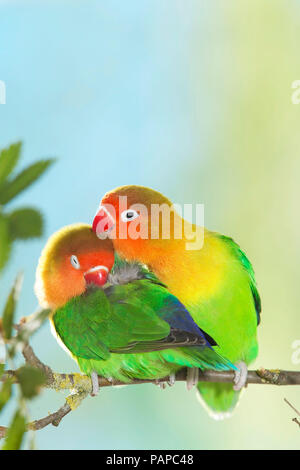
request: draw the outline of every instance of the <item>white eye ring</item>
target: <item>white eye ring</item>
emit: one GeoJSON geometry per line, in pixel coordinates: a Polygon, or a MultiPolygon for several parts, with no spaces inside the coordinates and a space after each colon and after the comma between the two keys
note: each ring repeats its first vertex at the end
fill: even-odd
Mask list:
{"type": "Polygon", "coordinates": [[[136,211],[132,209],[130,209],[123,211],[121,214],[121,220],[124,222],[128,222],[133,220],[139,217],[139,213],[136,211]]]}
{"type": "Polygon", "coordinates": [[[72,255],[70,259],[71,264],[75,269],[79,270],[80,268],[80,264],[76,255],[72,255]]]}

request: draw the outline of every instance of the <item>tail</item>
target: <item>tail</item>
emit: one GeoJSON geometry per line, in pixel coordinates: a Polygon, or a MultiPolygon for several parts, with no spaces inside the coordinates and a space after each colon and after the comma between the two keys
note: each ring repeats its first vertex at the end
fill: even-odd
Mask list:
{"type": "Polygon", "coordinates": [[[233,384],[229,383],[215,383],[199,382],[197,386],[197,392],[199,400],[207,410],[210,416],[217,420],[222,420],[222,419],[230,417],[232,413],[238,402],[241,391],[233,391],[233,384]]]}
{"type": "MultiPolygon", "coordinates": [[[[240,391],[233,391],[233,383],[218,383],[198,382],[197,386],[199,399],[207,410],[210,416],[215,419],[220,420],[229,417],[237,404],[239,399],[240,391]]],[[[195,357],[199,358],[199,363],[202,362],[198,367],[203,369],[226,370],[237,370],[237,367],[230,362],[230,361],[219,354],[212,348],[206,348],[205,350],[198,348],[189,348],[189,352],[195,357]]]]}

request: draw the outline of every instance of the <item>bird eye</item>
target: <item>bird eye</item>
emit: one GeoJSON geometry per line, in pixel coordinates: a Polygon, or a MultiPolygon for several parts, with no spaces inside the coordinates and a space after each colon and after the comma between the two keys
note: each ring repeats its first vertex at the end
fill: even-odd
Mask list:
{"type": "Polygon", "coordinates": [[[77,257],[78,256],[72,255],[70,259],[71,264],[75,269],[79,270],[80,268],[80,264],[77,257]]]}
{"type": "Polygon", "coordinates": [[[140,216],[139,215],[138,212],[132,209],[128,209],[130,210],[126,210],[121,213],[121,220],[124,222],[128,222],[135,219],[140,216]]]}

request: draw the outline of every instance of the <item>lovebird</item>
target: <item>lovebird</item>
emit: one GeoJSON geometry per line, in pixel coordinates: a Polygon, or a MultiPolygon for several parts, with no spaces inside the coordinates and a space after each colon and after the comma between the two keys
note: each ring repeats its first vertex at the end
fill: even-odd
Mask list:
{"type": "Polygon", "coordinates": [[[101,240],[97,237],[90,226],[85,224],[76,224],[65,227],[50,237],[41,255],[37,269],[35,291],[41,306],[51,309],[51,327],[58,341],[77,362],[81,371],[92,378],[92,396],[98,393],[98,374],[110,380],[116,379],[126,383],[134,379],[156,379],[168,376],[174,381],[174,373],[182,367],[224,370],[235,368],[229,361],[221,357],[213,348],[215,341],[196,325],[188,311],[173,294],[147,270],[137,263],[128,264],[115,259],[113,245],[110,239],[101,240]]]}
{"type": "Polygon", "coordinates": [[[261,303],[257,288],[252,266],[245,254],[231,238],[188,223],[176,212],[171,201],[159,192],[146,187],[129,185],[120,187],[105,194],[93,222],[93,230],[101,237],[107,236],[112,239],[116,252],[129,262],[137,261],[145,264],[168,289],[188,310],[197,324],[213,337],[217,344],[216,350],[238,367],[234,385],[230,383],[209,383],[199,382],[197,386],[201,400],[214,418],[221,419],[230,415],[238,401],[240,391],[245,384],[247,376],[247,367],[258,355],[257,326],[260,321],[261,303]],[[155,217],[157,207],[169,209],[170,228],[169,236],[164,235],[163,216],[155,217]],[[203,245],[195,249],[188,249],[192,231],[203,234],[203,245]],[[186,227],[186,231],[181,228],[186,227]]]}

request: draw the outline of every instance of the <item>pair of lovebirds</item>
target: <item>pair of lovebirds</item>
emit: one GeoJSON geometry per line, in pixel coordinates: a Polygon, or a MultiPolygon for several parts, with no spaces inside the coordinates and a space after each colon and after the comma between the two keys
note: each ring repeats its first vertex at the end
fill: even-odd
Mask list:
{"type": "Polygon", "coordinates": [[[196,385],[201,400],[215,418],[228,416],[237,403],[240,392],[246,381],[248,364],[256,358],[258,351],[256,334],[261,308],[252,266],[246,256],[232,239],[203,228],[204,242],[200,249],[187,249],[188,237],[183,233],[181,239],[174,234],[183,221],[170,201],[163,195],[149,188],[138,186],[123,186],[104,195],[92,225],[78,224],[65,227],[51,237],[43,250],[37,269],[36,293],[41,305],[52,310],[51,323],[58,340],[77,362],[82,372],[91,376],[94,395],[98,390],[97,375],[128,382],[134,379],[156,379],[169,376],[172,384],[176,371],[187,366],[187,388],[196,385]],[[198,382],[198,369],[235,370],[235,384],[198,382]],[[170,232],[168,237],[163,236],[162,218],[150,217],[153,205],[170,208],[170,232]],[[127,206],[123,211],[119,201],[126,197],[127,206]],[[146,207],[145,213],[136,207],[146,207]]]}

